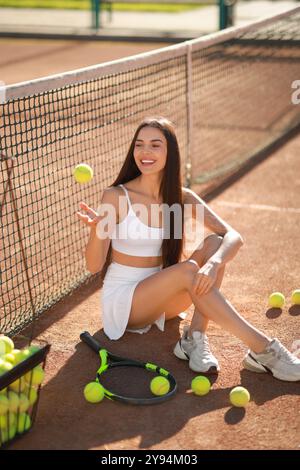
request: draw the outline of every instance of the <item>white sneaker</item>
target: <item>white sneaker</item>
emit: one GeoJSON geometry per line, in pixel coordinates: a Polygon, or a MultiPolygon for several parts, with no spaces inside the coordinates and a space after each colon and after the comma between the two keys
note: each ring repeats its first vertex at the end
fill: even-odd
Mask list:
{"type": "Polygon", "coordinates": [[[220,370],[219,365],[217,360],[211,352],[209,346],[207,336],[203,333],[199,331],[194,331],[192,334],[192,339],[187,336],[189,328],[185,326],[183,334],[181,338],[177,343],[173,351],[176,357],[183,360],[189,360],[189,365],[190,369],[196,372],[209,373],[216,373],[220,370]]]}
{"type": "Polygon", "coordinates": [[[243,360],[243,366],[248,370],[260,373],[269,372],[276,378],[281,380],[294,382],[295,381],[300,381],[300,360],[286,349],[275,337],[272,341],[262,353],[257,354],[250,350],[249,350],[243,360]]]}

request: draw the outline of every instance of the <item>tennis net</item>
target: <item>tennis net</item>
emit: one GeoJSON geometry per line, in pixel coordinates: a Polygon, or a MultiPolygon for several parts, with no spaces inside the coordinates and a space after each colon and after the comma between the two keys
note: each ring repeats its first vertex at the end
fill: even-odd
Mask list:
{"type": "Polygon", "coordinates": [[[1,155],[0,192],[1,214],[1,277],[0,328],[3,333],[15,334],[33,320],[12,201],[7,189],[8,172],[13,160],[12,181],[26,255],[36,314],[40,314],[80,285],[91,280],[91,275],[85,270],[84,249],[88,236],[75,215],[80,200],[85,200],[91,207],[98,207],[102,192],[115,178],[123,161],[137,125],[147,115],[164,115],[175,123],[180,145],[185,184],[197,189],[203,195],[241,167],[263,149],[268,147],[300,124],[300,107],[292,102],[293,84],[299,78],[300,62],[300,6],[283,14],[239,28],[231,28],[218,33],[143,54],[96,66],[5,87],[3,100],[0,106],[0,147],[1,155]],[[93,166],[95,178],[85,187],[74,183],[71,170],[79,162],[85,162],[93,166]]]}

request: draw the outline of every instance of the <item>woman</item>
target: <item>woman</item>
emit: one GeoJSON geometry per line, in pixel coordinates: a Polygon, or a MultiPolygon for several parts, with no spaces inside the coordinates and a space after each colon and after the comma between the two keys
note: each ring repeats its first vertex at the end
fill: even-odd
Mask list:
{"type": "Polygon", "coordinates": [[[239,338],[250,348],[243,361],[244,367],[256,372],[271,372],[276,378],[289,381],[300,381],[300,361],[294,356],[276,339],[272,339],[248,323],[222,295],[219,290],[227,263],[234,258],[243,243],[241,236],[218,216],[192,191],[182,187],[180,171],[180,157],[177,139],[171,122],[164,118],[148,118],[143,121],[136,130],[125,161],[115,182],[104,191],[100,208],[95,211],[82,202],[80,206],[85,213],[77,212],[78,216],[91,230],[85,254],[87,268],[92,274],[101,271],[104,278],[102,298],[104,331],[110,339],[119,339],[126,330],[141,333],[147,332],[154,322],[163,331],[165,320],[173,318],[193,304],[195,309],[190,327],[186,329],[174,349],[174,353],[178,358],[189,361],[190,368],[195,372],[210,373],[219,371],[218,361],[211,352],[205,332],[210,319],[239,338]],[[193,217],[201,208],[204,219],[204,225],[213,232],[187,259],[183,260],[184,228],[184,209],[188,204],[193,210],[193,217]],[[159,209],[162,204],[166,207],[175,206],[180,209],[174,217],[165,217],[159,209]],[[112,218],[108,219],[108,213],[115,213],[115,220],[111,223],[112,218]],[[174,236],[178,229],[182,230],[181,236],[174,236]]]}

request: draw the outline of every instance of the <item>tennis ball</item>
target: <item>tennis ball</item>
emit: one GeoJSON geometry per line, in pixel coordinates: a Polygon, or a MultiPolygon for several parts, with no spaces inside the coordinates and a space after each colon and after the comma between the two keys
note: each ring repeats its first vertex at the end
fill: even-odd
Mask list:
{"type": "Polygon", "coordinates": [[[9,337],[5,336],[0,336],[0,355],[7,354],[5,353],[10,353],[14,348],[14,344],[12,340],[9,337]]]}
{"type": "Polygon", "coordinates": [[[84,391],[84,396],[87,401],[91,403],[97,403],[101,401],[104,397],[104,390],[102,386],[102,385],[97,382],[90,382],[85,386],[84,391]]]}
{"type": "Polygon", "coordinates": [[[150,387],[151,391],[154,395],[161,396],[166,394],[169,392],[170,386],[168,379],[162,376],[157,376],[151,380],[150,387]]]}
{"type": "Polygon", "coordinates": [[[23,392],[26,386],[26,383],[24,377],[21,377],[21,378],[9,384],[9,389],[14,391],[18,393],[23,392]]]}
{"type": "Polygon", "coordinates": [[[201,396],[205,395],[210,391],[211,385],[209,380],[204,376],[197,376],[192,380],[191,385],[192,391],[197,395],[201,396]]]}
{"type": "Polygon", "coordinates": [[[43,370],[42,366],[39,365],[35,367],[31,371],[25,374],[25,381],[28,383],[26,384],[35,385],[39,385],[43,382],[45,374],[44,370],[43,370]]]}
{"type": "Polygon", "coordinates": [[[232,405],[238,407],[245,407],[248,403],[250,400],[250,395],[247,389],[243,387],[239,386],[237,386],[231,390],[229,397],[232,405]]]}
{"type": "Polygon", "coordinates": [[[27,397],[24,393],[21,393],[19,396],[19,410],[20,412],[24,412],[27,411],[30,405],[29,401],[27,397]]]}
{"type": "Polygon", "coordinates": [[[17,427],[15,423],[14,425],[10,426],[8,430],[4,428],[2,430],[0,427],[1,442],[2,444],[14,438],[15,435],[17,431],[17,427]]]}
{"type": "Polygon", "coordinates": [[[17,412],[20,403],[19,396],[18,394],[12,391],[9,391],[7,396],[8,398],[8,403],[9,411],[12,412],[17,412]]]}
{"type": "Polygon", "coordinates": [[[13,413],[7,413],[4,415],[0,415],[0,427],[1,429],[5,429],[10,428],[10,427],[15,425],[16,423],[16,415],[13,413]]]}
{"type": "Polygon", "coordinates": [[[25,394],[29,401],[30,406],[31,406],[37,401],[38,395],[36,389],[32,387],[31,388],[27,387],[26,387],[23,393],[25,394]]]}
{"type": "Polygon", "coordinates": [[[0,376],[11,370],[13,367],[13,366],[10,362],[0,359],[0,376]]]}
{"type": "Polygon", "coordinates": [[[31,354],[28,348],[25,348],[21,350],[16,350],[12,351],[13,356],[14,354],[15,360],[15,364],[18,364],[28,358],[31,354]]]}
{"type": "Polygon", "coordinates": [[[10,353],[9,353],[2,355],[2,360],[7,361],[5,362],[10,362],[13,366],[15,363],[15,359],[14,354],[10,353]]]}
{"type": "Polygon", "coordinates": [[[284,295],[282,293],[278,292],[273,292],[269,297],[269,306],[273,307],[274,308],[282,308],[283,304],[284,306],[285,299],[284,295]]]}
{"type": "Polygon", "coordinates": [[[29,415],[26,413],[19,413],[18,417],[17,426],[17,431],[18,433],[22,433],[30,428],[31,424],[31,420],[29,415]]]}
{"type": "Polygon", "coordinates": [[[292,303],[296,305],[300,305],[300,289],[297,289],[293,291],[292,296],[292,303]]]}
{"type": "Polygon", "coordinates": [[[76,181],[77,182],[82,184],[87,183],[93,178],[93,170],[89,165],[82,163],[76,166],[73,171],[73,175],[76,181]]]}
{"type": "Polygon", "coordinates": [[[0,415],[2,415],[6,414],[9,408],[9,402],[8,398],[4,395],[2,395],[4,394],[0,395],[0,415]]]}

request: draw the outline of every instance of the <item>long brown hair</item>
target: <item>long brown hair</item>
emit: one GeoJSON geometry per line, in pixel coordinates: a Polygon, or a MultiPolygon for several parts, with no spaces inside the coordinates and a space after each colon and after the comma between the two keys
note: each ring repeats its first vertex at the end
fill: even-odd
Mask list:
{"type": "MultiPolygon", "coordinates": [[[[162,246],[162,264],[163,268],[170,266],[179,262],[183,251],[184,235],[184,213],[182,187],[182,180],[180,164],[180,154],[179,147],[173,124],[167,119],[163,117],[148,117],[143,120],[137,128],[130,146],[125,160],[116,180],[112,183],[111,187],[126,183],[138,177],[141,173],[136,164],[134,157],[134,151],[136,140],[141,129],[145,127],[150,127],[158,129],[163,133],[167,141],[167,157],[162,179],[160,184],[159,193],[163,203],[170,207],[177,202],[181,207],[181,223],[182,237],[175,239],[174,236],[175,229],[174,222],[175,216],[170,218],[170,235],[169,239],[164,239],[162,246]]],[[[101,274],[103,280],[111,259],[111,244],[106,261],[101,274]]]]}

